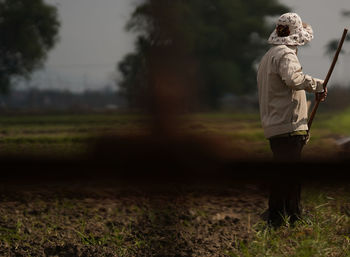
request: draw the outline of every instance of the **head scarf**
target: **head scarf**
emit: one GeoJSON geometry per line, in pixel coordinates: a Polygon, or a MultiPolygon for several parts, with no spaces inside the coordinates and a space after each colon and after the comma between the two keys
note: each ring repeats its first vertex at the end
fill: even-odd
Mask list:
{"type": "Polygon", "coordinates": [[[276,28],[269,37],[268,42],[270,44],[275,44],[292,45],[299,46],[303,45],[307,43],[313,39],[313,31],[310,25],[303,23],[299,15],[295,13],[286,13],[281,15],[278,20],[276,24],[276,28]],[[286,31],[290,32],[286,34],[286,31]]]}

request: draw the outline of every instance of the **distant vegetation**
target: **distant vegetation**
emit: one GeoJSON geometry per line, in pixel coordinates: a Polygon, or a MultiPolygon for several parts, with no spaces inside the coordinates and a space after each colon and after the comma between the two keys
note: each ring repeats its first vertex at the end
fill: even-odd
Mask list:
{"type": "MultiPolygon", "coordinates": [[[[326,51],[325,53],[331,57],[333,57],[333,55],[337,49],[339,42],[340,39],[334,39],[330,41],[329,41],[326,46],[326,51]]],[[[350,17],[350,11],[348,10],[343,10],[341,13],[342,16],[345,17],[350,17]]],[[[346,41],[350,42],[350,35],[348,34],[346,38],[346,41]]],[[[344,53],[344,51],[343,49],[341,53],[344,53]]]]}
{"type": "MultiPolygon", "coordinates": [[[[31,112],[70,111],[75,112],[98,111],[113,111],[117,110],[130,111],[134,112],[139,110],[130,109],[126,101],[125,97],[111,88],[106,87],[100,90],[88,90],[81,92],[72,92],[68,90],[41,89],[31,88],[23,90],[13,90],[5,95],[0,95],[0,113],[19,111],[31,112]]],[[[218,101],[218,110],[225,112],[235,112],[239,111],[245,113],[258,113],[258,99],[256,94],[252,94],[241,96],[231,94],[227,94],[218,101]]],[[[350,108],[350,103],[348,99],[350,98],[350,87],[331,85],[327,100],[320,105],[320,112],[338,112],[350,108]]],[[[308,94],[308,99],[313,100],[314,94],[308,94]]]]}
{"type": "Polygon", "coordinates": [[[2,0],[0,3],[0,83],[0,92],[7,92],[10,88],[13,79],[18,78],[28,78],[33,71],[41,67],[46,59],[48,53],[55,45],[58,39],[58,34],[60,26],[60,22],[58,16],[57,8],[53,5],[45,3],[44,0],[2,0]]]}
{"type": "Polygon", "coordinates": [[[153,104],[159,102],[159,98],[170,97],[174,98],[177,105],[187,106],[196,105],[218,108],[220,98],[229,93],[242,94],[256,91],[256,78],[254,65],[267,48],[267,39],[272,30],[274,25],[267,22],[266,16],[276,16],[288,11],[287,7],[281,4],[277,0],[255,1],[248,1],[240,0],[236,1],[226,0],[213,1],[207,0],[183,1],[175,0],[146,0],[136,6],[127,25],[128,30],[134,32],[138,35],[134,52],[127,55],[118,65],[118,69],[122,76],[121,80],[117,81],[121,91],[127,98],[131,106],[153,104]]]}
{"type": "Polygon", "coordinates": [[[15,111],[36,112],[65,111],[77,112],[86,111],[106,111],[108,110],[113,111],[123,109],[125,109],[126,104],[124,99],[113,90],[108,88],[101,90],[87,90],[83,92],[76,93],[66,90],[48,90],[50,89],[41,90],[33,88],[31,88],[24,90],[12,90],[8,95],[0,95],[0,112],[15,111]]]}

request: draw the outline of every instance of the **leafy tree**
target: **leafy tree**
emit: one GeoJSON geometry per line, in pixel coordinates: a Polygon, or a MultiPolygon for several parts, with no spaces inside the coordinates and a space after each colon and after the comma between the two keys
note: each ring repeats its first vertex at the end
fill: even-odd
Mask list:
{"type": "Polygon", "coordinates": [[[0,0],[0,91],[4,92],[8,91],[11,85],[11,79],[18,77],[23,77],[28,78],[32,72],[42,66],[47,56],[49,50],[52,49],[57,41],[60,24],[56,7],[45,3],[43,0],[0,0]]]}
{"type": "Polygon", "coordinates": [[[119,83],[123,93],[132,98],[149,87],[146,74],[149,69],[149,62],[157,53],[163,57],[179,59],[180,57],[194,60],[186,65],[186,61],[180,62],[185,65],[183,72],[190,70],[193,63],[197,63],[198,85],[197,93],[200,102],[214,108],[218,107],[218,100],[226,93],[244,94],[256,90],[256,73],[254,64],[265,51],[267,47],[266,40],[274,27],[266,21],[266,16],[275,16],[288,11],[288,8],[274,0],[193,0],[189,1],[181,0],[146,0],[139,4],[135,9],[127,25],[127,30],[140,34],[135,52],[126,56],[119,64],[118,68],[122,75],[122,79],[119,83]]]}
{"type": "Polygon", "coordinates": [[[119,88],[119,92],[126,98],[130,106],[144,106],[143,99],[149,98],[149,91],[147,87],[146,76],[146,57],[145,55],[149,46],[147,40],[140,36],[136,44],[136,52],[127,54],[124,58],[123,61],[118,64],[118,69],[121,74],[123,79],[120,81],[118,81],[119,88]],[[146,94],[148,97],[145,97],[146,94]]]}
{"type": "Polygon", "coordinates": [[[345,17],[350,17],[350,10],[344,10],[340,13],[345,17]]]}
{"type": "MultiPolygon", "coordinates": [[[[332,57],[336,50],[337,50],[339,42],[339,39],[334,39],[330,41],[329,41],[326,46],[326,54],[332,57]]],[[[343,10],[341,14],[345,17],[350,17],[350,11],[347,11],[343,10]]],[[[350,42],[350,35],[348,34],[345,40],[350,42]]],[[[341,50],[341,53],[344,53],[344,50],[341,50]]]]}

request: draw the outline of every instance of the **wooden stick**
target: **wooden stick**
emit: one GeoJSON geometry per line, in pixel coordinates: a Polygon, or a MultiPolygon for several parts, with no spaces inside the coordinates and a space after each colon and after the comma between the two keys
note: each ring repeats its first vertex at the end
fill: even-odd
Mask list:
{"type": "MultiPolygon", "coordinates": [[[[331,76],[337,61],[340,53],[348,31],[349,30],[345,28],[343,32],[343,34],[338,46],[337,50],[333,59],[333,61],[326,77],[323,85],[324,90],[326,89],[328,82],[331,76]]],[[[308,123],[308,134],[310,131],[312,123],[317,111],[318,107],[320,103],[320,99],[319,99],[315,101],[315,104],[311,113],[310,116],[308,123]]]]}

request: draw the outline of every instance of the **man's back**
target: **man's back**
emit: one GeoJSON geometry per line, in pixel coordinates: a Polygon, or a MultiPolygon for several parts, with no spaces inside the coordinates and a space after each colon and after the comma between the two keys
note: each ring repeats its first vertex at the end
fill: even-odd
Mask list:
{"type": "Polygon", "coordinates": [[[277,45],[271,47],[262,59],[259,66],[257,77],[259,97],[260,111],[261,120],[265,135],[268,138],[278,135],[295,131],[303,130],[307,130],[307,110],[306,95],[304,90],[299,90],[297,83],[293,78],[289,78],[293,73],[301,68],[296,56],[296,46],[277,45]]]}

